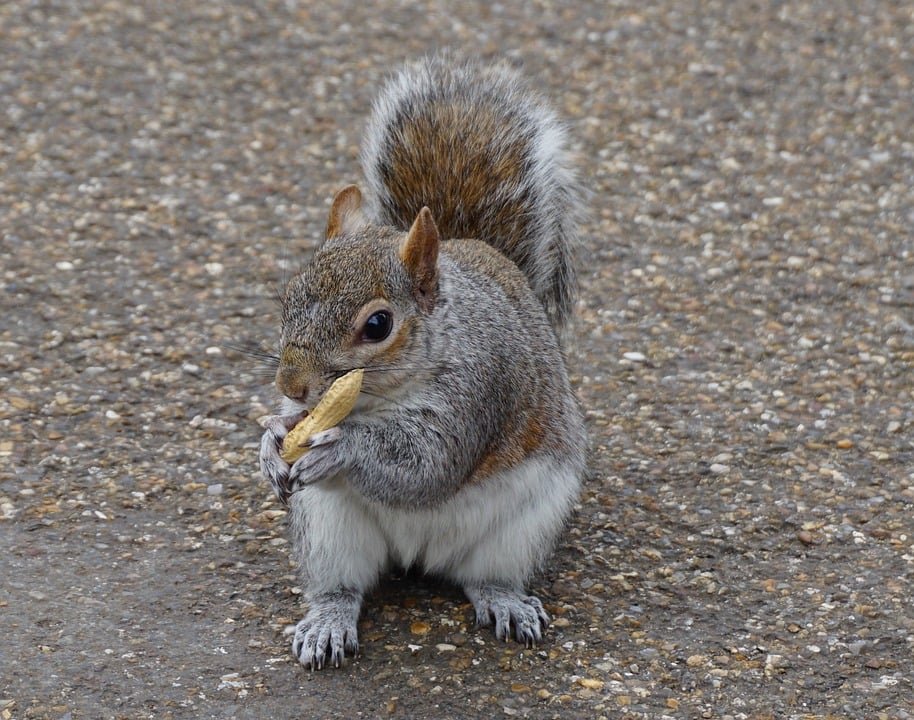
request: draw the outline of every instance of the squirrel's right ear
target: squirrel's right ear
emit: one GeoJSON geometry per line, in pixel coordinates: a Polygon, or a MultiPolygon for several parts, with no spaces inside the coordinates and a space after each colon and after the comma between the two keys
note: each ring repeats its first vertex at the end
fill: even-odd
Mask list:
{"type": "Polygon", "coordinates": [[[438,282],[438,251],[440,238],[438,229],[428,207],[423,207],[400,246],[399,255],[415,284],[417,300],[423,311],[429,313],[434,307],[437,298],[438,282]]]}
{"type": "Polygon", "coordinates": [[[336,237],[346,232],[352,232],[367,224],[361,209],[362,197],[361,193],[356,185],[348,185],[337,192],[332,202],[327,225],[326,238],[336,237]]]}

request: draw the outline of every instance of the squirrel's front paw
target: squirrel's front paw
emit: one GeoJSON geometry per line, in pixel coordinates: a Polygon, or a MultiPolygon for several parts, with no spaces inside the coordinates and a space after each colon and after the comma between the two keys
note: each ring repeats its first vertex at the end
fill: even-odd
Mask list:
{"type": "Polygon", "coordinates": [[[281,456],[283,439],[294,426],[304,418],[304,412],[281,416],[277,415],[264,417],[260,421],[265,430],[262,437],[260,453],[260,465],[262,473],[271,483],[273,490],[277,497],[284,505],[288,505],[291,489],[289,482],[290,467],[281,456]]]}
{"type": "Polygon", "coordinates": [[[322,669],[328,657],[334,667],[340,667],[347,652],[354,656],[358,650],[357,622],[361,599],[359,595],[347,592],[341,592],[326,595],[314,600],[305,618],[297,624],[293,641],[293,653],[304,666],[310,669],[322,669]]]}
{"type": "Polygon", "coordinates": [[[316,433],[308,439],[307,444],[309,451],[297,460],[288,471],[287,485],[292,493],[297,491],[308,485],[314,484],[338,474],[342,471],[343,467],[341,455],[336,444],[343,435],[339,427],[334,427],[327,430],[316,433]]]}
{"type": "Polygon", "coordinates": [[[494,621],[496,638],[508,641],[512,633],[512,625],[515,639],[531,648],[542,639],[542,631],[549,626],[550,619],[539,599],[508,588],[490,584],[484,585],[465,586],[464,590],[475,608],[478,625],[489,625],[494,621]]]}

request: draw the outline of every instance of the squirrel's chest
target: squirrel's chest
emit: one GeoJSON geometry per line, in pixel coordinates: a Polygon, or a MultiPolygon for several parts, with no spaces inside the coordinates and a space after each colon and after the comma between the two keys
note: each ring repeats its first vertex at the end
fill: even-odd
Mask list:
{"type": "MultiPolygon", "coordinates": [[[[372,505],[369,512],[387,543],[388,554],[391,561],[406,568],[417,566],[428,572],[448,574],[478,548],[488,543],[521,515],[535,514],[547,496],[543,487],[547,475],[540,461],[532,460],[515,467],[512,471],[494,474],[479,484],[467,485],[448,500],[433,508],[403,509],[372,505]]],[[[549,508],[543,507],[544,512],[552,512],[549,508]]]]}

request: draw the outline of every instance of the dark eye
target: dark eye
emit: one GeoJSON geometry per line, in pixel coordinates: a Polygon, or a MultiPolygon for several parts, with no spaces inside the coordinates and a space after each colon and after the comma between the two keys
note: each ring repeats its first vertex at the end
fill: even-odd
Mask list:
{"type": "Polygon", "coordinates": [[[387,338],[392,330],[393,320],[391,313],[385,310],[381,310],[374,313],[368,317],[363,327],[362,334],[362,338],[369,342],[380,342],[387,338]]]}

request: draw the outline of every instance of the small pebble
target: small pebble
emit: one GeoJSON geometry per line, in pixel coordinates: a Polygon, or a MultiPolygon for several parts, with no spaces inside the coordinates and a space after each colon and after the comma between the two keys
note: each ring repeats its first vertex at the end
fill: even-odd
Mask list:
{"type": "Polygon", "coordinates": [[[429,624],[423,621],[416,621],[410,624],[410,632],[415,635],[426,635],[430,631],[431,627],[429,624]]]}
{"type": "Polygon", "coordinates": [[[577,684],[584,688],[594,690],[598,690],[602,689],[605,683],[601,680],[590,678],[580,678],[577,680],[577,684]]]}

